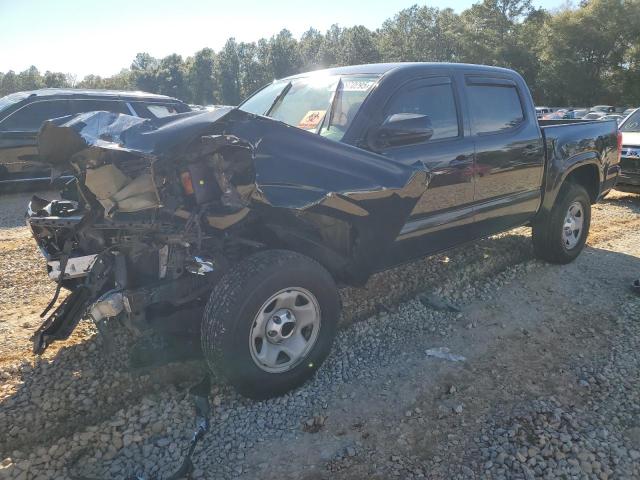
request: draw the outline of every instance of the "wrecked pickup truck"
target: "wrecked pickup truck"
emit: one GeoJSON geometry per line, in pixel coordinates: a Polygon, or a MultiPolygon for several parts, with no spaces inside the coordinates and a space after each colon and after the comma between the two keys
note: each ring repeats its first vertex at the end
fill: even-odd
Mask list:
{"type": "Polygon", "coordinates": [[[150,120],[106,112],[93,112],[46,121],[39,135],[40,155],[57,170],[73,169],[76,179],[63,190],[62,200],[50,201],[34,197],[28,209],[28,223],[47,261],[51,278],[71,291],[57,308],[54,297],[34,338],[34,351],[39,354],[54,340],[66,338],[84,315],[98,323],[119,322],[138,332],[150,331],[162,311],[172,311],[180,329],[180,312],[194,306],[202,307],[201,346],[209,367],[225,376],[244,395],[260,399],[284,393],[308,379],[328,355],[336,330],[340,309],[337,285],[364,285],[371,273],[521,225],[532,225],[534,250],[542,259],[567,264],[582,251],[589,229],[591,206],[615,184],[620,148],[615,121],[539,126],[527,86],[516,72],[499,68],[469,65],[415,63],[363,65],[297,75],[268,85],[237,107],[150,120]]]}

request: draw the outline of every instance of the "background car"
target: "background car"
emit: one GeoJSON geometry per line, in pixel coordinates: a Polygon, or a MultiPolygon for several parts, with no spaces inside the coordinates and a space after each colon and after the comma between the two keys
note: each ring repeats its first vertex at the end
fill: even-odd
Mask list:
{"type": "Polygon", "coordinates": [[[619,114],[608,114],[603,116],[598,120],[616,120],[616,121],[619,126],[622,121],[623,121],[625,117],[623,115],[619,114]]]}
{"type": "Polygon", "coordinates": [[[637,109],[635,108],[629,108],[625,110],[624,111],[622,114],[625,118],[631,114],[637,109]]]}
{"type": "Polygon", "coordinates": [[[615,108],[614,106],[606,105],[599,105],[591,107],[590,111],[593,112],[611,113],[615,112],[615,108]]]}
{"type": "Polygon", "coordinates": [[[545,115],[553,112],[553,110],[551,108],[547,107],[535,107],[536,116],[539,120],[541,118],[545,115]]]}
{"type": "Polygon", "coordinates": [[[542,117],[538,119],[546,120],[558,120],[563,119],[567,111],[563,109],[552,112],[542,116],[542,117]]]}
{"type": "Polygon", "coordinates": [[[24,183],[34,186],[39,183],[48,183],[52,175],[49,167],[40,162],[37,146],[37,134],[44,120],[92,111],[106,111],[146,118],[160,118],[190,111],[189,106],[175,98],[143,92],[133,92],[102,90],[60,89],[41,89],[32,91],[19,92],[0,98],[0,186],[6,188],[13,187],[24,183]]]}
{"type": "Polygon", "coordinates": [[[603,112],[599,111],[592,111],[581,117],[585,120],[598,120],[604,116],[607,115],[603,112]]]}
{"type": "Polygon", "coordinates": [[[563,118],[568,119],[578,119],[582,118],[588,113],[589,113],[587,109],[572,109],[567,112],[563,118]]]}
{"type": "Polygon", "coordinates": [[[634,193],[640,193],[640,109],[635,109],[633,113],[625,118],[620,125],[619,129],[622,135],[621,168],[621,172],[616,187],[617,190],[634,193]]]}

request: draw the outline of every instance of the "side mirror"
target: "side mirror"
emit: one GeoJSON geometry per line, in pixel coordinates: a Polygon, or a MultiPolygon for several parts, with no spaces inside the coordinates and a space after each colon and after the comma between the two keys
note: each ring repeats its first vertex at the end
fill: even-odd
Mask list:
{"type": "Polygon", "coordinates": [[[377,147],[408,145],[422,142],[428,140],[434,134],[431,119],[428,115],[408,113],[399,113],[388,116],[381,126],[375,132],[374,137],[377,147]]]}

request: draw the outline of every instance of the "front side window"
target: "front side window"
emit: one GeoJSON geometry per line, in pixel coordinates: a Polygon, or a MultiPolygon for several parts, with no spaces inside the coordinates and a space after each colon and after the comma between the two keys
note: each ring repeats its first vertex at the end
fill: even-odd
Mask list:
{"type": "Polygon", "coordinates": [[[66,116],[72,114],[68,100],[51,100],[49,101],[38,101],[29,104],[7,117],[0,125],[0,130],[5,131],[25,131],[34,132],[39,130],[43,122],[50,119],[66,116]]]}
{"type": "Polygon", "coordinates": [[[442,84],[420,85],[419,83],[406,87],[393,97],[385,110],[385,117],[400,113],[414,113],[429,116],[432,124],[433,134],[429,141],[457,137],[459,133],[458,120],[455,100],[452,86],[448,81],[442,84]]]}
{"type": "Polygon", "coordinates": [[[474,133],[480,134],[494,133],[510,129],[520,124],[524,119],[524,114],[516,86],[498,85],[467,85],[467,93],[470,112],[474,133]]]}
{"type": "Polygon", "coordinates": [[[316,133],[340,142],[368,94],[377,82],[379,76],[355,75],[312,75],[308,77],[277,81],[261,90],[240,105],[239,109],[254,114],[269,117],[295,127],[316,133]]]}

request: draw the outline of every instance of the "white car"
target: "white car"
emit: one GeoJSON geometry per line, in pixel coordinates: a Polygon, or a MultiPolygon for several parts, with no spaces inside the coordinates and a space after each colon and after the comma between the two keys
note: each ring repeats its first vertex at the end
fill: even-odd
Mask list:
{"type": "Polygon", "coordinates": [[[619,190],[635,193],[640,193],[640,108],[635,110],[623,120],[620,125],[619,129],[622,134],[622,139],[621,162],[620,161],[621,172],[616,187],[619,190]]]}

